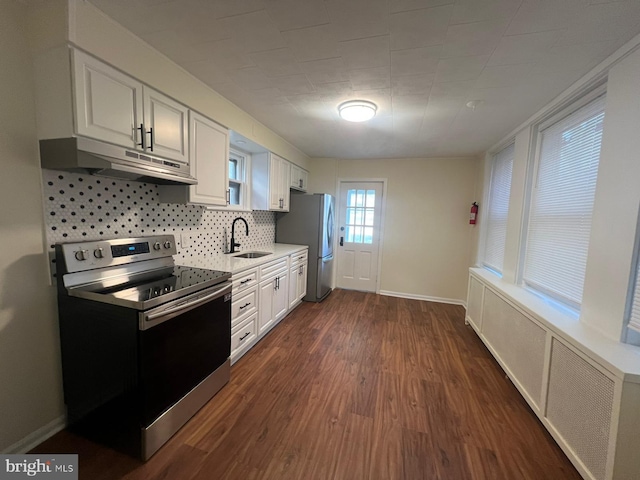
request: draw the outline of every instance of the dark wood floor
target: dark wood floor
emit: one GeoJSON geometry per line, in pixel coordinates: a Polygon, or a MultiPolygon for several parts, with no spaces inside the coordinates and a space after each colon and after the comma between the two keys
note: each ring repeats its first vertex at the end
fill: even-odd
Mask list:
{"type": "Polygon", "coordinates": [[[464,325],[463,307],[337,290],[322,304],[302,304],[232,368],[231,382],[145,464],[64,431],[40,445],[34,453],[80,453],[80,479],[101,480],[124,479],[236,480],[265,479],[382,479],[509,479],[556,480],[581,478],[470,328],[464,325]]]}

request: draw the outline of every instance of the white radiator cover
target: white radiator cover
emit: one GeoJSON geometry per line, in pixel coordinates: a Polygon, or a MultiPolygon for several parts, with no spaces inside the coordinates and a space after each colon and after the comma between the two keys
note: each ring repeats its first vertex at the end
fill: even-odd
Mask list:
{"type": "Polygon", "coordinates": [[[606,478],[607,455],[609,444],[614,396],[615,382],[555,337],[552,342],[546,415],[549,420],[586,467],[597,480],[606,478]]]}
{"type": "Polygon", "coordinates": [[[584,478],[594,480],[640,480],[640,456],[637,452],[640,439],[640,384],[603,364],[575,339],[566,337],[542,318],[536,318],[511,297],[509,288],[501,289],[498,283],[472,271],[469,281],[466,322],[471,325],[505,371],[533,410],[584,478]]]}

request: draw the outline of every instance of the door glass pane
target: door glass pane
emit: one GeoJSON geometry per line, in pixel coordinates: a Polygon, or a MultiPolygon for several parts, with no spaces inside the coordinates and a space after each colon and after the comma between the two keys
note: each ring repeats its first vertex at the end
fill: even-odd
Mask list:
{"type": "Polygon", "coordinates": [[[351,226],[347,226],[346,228],[345,237],[345,241],[348,242],[352,243],[354,242],[353,227],[351,226]]]}
{"type": "Polygon", "coordinates": [[[372,209],[366,209],[365,216],[365,220],[364,225],[369,226],[373,226],[374,224],[374,210],[372,209]]]}
{"type": "Polygon", "coordinates": [[[373,232],[375,213],[375,190],[353,189],[347,191],[346,225],[345,226],[345,241],[353,243],[373,243],[373,232]]]}
{"type": "Polygon", "coordinates": [[[356,205],[356,190],[349,189],[347,195],[347,206],[350,207],[355,207],[356,205]]]}
{"type": "Polygon", "coordinates": [[[355,216],[355,222],[352,222],[356,225],[362,225],[363,223],[363,216],[364,212],[363,209],[356,209],[355,216]]]}
{"type": "Polygon", "coordinates": [[[371,208],[375,207],[375,190],[367,190],[366,197],[366,207],[371,208]]]}
{"type": "Polygon", "coordinates": [[[364,242],[362,243],[368,244],[372,244],[373,242],[373,228],[371,227],[364,227],[364,242]]]}
{"type": "Polygon", "coordinates": [[[355,209],[353,208],[347,208],[347,219],[346,223],[350,225],[354,225],[356,223],[355,220],[355,209]]]}
{"type": "Polygon", "coordinates": [[[363,227],[357,226],[353,227],[354,231],[354,243],[363,243],[363,227]]]}

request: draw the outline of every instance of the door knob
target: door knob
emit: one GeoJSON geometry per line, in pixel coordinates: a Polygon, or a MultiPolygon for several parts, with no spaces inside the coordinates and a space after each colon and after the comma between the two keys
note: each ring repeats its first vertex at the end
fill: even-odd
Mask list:
{"type": "Polygon", "coordinates": [[[340,238],[340,246],[343,246],[344,244],[344,238],[342,235],[340,238]]]}

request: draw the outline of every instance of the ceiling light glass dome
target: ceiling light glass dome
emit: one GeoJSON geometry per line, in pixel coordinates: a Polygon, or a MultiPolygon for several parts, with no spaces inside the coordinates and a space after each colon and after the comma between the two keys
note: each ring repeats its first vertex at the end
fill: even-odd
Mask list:
{"type": "Polygon", "coordinates": [[[338,108],[340,116],[345,120],[352,122],[361,122],[369,120],[375,116],[378,107],[372,102],[362,100],[346,101],[339,105],[338,108]]]}

